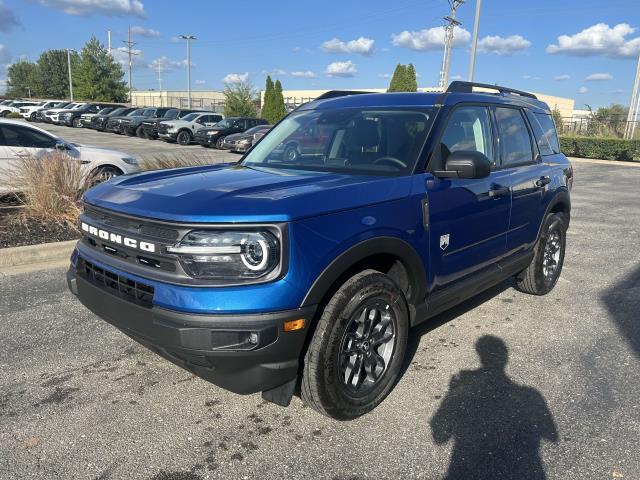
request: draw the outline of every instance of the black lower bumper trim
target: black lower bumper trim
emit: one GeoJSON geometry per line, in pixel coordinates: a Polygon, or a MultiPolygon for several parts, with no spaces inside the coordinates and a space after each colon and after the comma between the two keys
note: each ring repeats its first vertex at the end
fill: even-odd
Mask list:
{"type": "Polygon", "coordinates": [[[230,391],[241,394],[247,394],[273,389],[288,383],[296,378],[307,329],[290,332],[283,332],[283,322],[304,317],[308,326],[315,312],[315,306],[287,311],[262,314],[216,315],[191,314],[155,307],[148,308],[111,294],[78,275],[73,267],[67,274],[69,288],[87,308],[138,342],[165,358],[200,377],[230,391]]]}

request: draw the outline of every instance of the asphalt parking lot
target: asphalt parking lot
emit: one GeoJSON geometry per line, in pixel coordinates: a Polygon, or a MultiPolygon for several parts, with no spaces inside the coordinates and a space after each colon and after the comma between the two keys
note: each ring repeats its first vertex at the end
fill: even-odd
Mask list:
{"type": "Polygon", "coordinates": [[[203,147],[197,144],[182,146],[176,143],[171,143],[160,140],[150,140],[105,132],[101,132],[85,128],[74,128],[44,123],[34,123],[33,125],[40,127],[68,141],[68,142],[117,150],[133,155],[140,159],[149,158],[156,156],[179,155],[212,160],[212,163],[238,161],[242,155],[203,147]]]}
{"type": "MultiPolygon", "coordinates": [[[[375,411],[353,422],[337,422],[316,414],[296,398],[287,409],[264,403],[259,395],[238,396],[225,392],[160,359],[84,309],[66,289],[63,269],[0,279],[0,468],[0,478],[129,479],[184,480],[253,478],[268,479],[311,478],[351,479],[445,478],[458,479],[640,479],[640,218],[640,169],[612,164],[576,163],[572,218],[564,271],[556,289],[545,297],[527,296],[503,284],[412,331],[406,371],[393,392],[375,411]],[[499,352],[503,345],[509,350],[505,372],[500,369],[499,352]],[[482,369],[474,346],[484,336],[479,349],[486,362],[482,369]]],[[[63,136],[71,140],[76,131],[64,128],[63,136]]],[[[122,139],[153,146],[158,142],[122,139]]]]}

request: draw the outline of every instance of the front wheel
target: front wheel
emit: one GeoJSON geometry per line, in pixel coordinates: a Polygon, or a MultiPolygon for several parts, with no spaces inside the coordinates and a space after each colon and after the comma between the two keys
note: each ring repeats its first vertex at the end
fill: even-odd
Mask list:
{"type": "Polygon", "coordinates": [[[330,417],[342,420],[354,419],[370,411],[383,401],[395,384],[401,369],[406,349],[409,326],[409,315],[404,295],[397,285],[387,276],[374,270],[366,270],[353,276],[340,287],[323,310],[305,357],[301,389],[302,399],[315,410],[330,417]]]}
{"type": "Polygon", "coordinates": [[[184,130],[180,132],[179,133],[176,139],[178,144],[185,146],[190,144],[192,139],[191,134],[189,131],[184,130]]]}
{"type": "Polygon", "coordinates": [[[517,278],[516,287],[523,292],[535,295],[544,295],[550,292],[556,284],[562,270],[564,260],[566,244],[566,233],[568,226],[565,215],[558,213],[546,215],[543,223],[540,236],[534,248],[534,258],[528,267],[517,278]]]}
{"type": "Polygon", "coordinates": [[[103,167],[99,167],[91,176],[89,180],[90,185],[94,186],[98,184],[109,180],[117,176],[122,175],[121,171],[115,167],[109,166],[105,166],[103,167]]]}
{"type": "Polygon", "coordinates": [[[36,113],[34,112],[32,113],[31,113],[29,118],[31,122],[35,122],[36,120],[36,113]]]}
{"type": "Polygon", "coordinates": [[[138,126],[135,132],[135,133],[138,138],[142,138],[143,139],[147,138],[147,137],[142,126],[138,126]]]}
{"type": "Polygon", "coordinates": [[[72,121],[72,125],[74,128],[78,128],[81,127],[81,122],[80,118],[74,118],[72,121]]]}
{"type": "Polygon", "coordinates": [[[225,138],[223,135],[216,140],[216,144],[215,145],[217,149],[221,150],[223,149],[223,145],[225,138]]]}

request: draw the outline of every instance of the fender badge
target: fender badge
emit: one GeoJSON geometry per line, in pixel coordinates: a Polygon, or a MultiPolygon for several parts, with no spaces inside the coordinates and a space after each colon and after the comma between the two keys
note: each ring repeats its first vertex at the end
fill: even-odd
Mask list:
{"type": "Polygon", "coordinates": [[[440,238],[440,247],[443,251],[447,249],[449,245],[450,235],[448,234],[444,235],[443,234],[440,238]]]}

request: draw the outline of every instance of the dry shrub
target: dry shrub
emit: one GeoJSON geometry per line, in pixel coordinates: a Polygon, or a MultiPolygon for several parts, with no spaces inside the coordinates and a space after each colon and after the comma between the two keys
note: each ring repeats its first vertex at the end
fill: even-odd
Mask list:
{"type": "Polygon", "coordinates": [[[26,216],[52,222],[66,223],[74,226],[81,211],[80,199],[86,184],[91,185],[83,173],[81,163],[70,157],[64,152],[54,151],[45,155],[36,157],[28,156],[20,157],[17,161],[12,182],[12,190],[23,192],[19,197],[24,205],[24,212],[26,216]]]}
{"type": "Polygon", "coordinates": [[[142,157],[140,161],[140,168],[143,170],[152,170],[167,169],[194,166],[202,166],[224,163],[213,154],[205,150],[196,154],[179,153],[173,154],[155,154],[142,157]]]}

